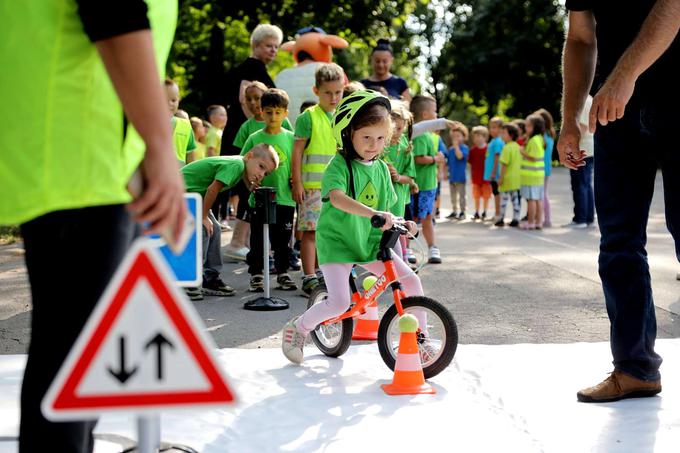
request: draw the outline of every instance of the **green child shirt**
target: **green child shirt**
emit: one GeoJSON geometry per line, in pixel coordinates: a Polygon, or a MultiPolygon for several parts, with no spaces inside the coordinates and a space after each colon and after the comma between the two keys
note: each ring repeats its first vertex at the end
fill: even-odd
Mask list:
{"type": "MultiPolygon", "coordinates": [[[[233,145],[238,148],[242,149],[247,139],[254,133],[258,131],[263,129],[265,125],[264,121],[258,121],[253,117],[244,122],[240,127],[234,140],[233,145]]],[[[288,118],[285,118],[282,124],[282,127],[287,130],[292,132],[293,128],[288,118]]]]}
{"type": "Polygon", "coordinates": [[[224,184],[223,191],[236,185],[242,178],[245,168],[245,162],[242,156],[214,156],[195,161],[181,168],[181,171],[185,181],[187,192],[199,193],[203,198],[208,188],[216,179],[224,184]]]}
{"type": "MultiPolygon", "coordinates": [[[[415,162],[415,167],[416,175],[415,179],[420,191],[433,190],[437,188],[437,163],[429,163],[422,165],[415,162]]],[[[432,137],[433,133],[425,133],[413,139],[413,157],[424,156],[430,156],[435,157],[439,153],[432,137]]]]}
{"type": "MultiPolygon", "coordinates": [[[[269,175],[264,178],[261,185],[264,187],[272,187],[276,188],[276,204],[281,205],[295,207],[296,204],[292,197],[292,193],[290,181],[291,175],[291,163],[293,147],[295,138],[293,133],[283,128],[280,133],[272,135],[267,133],[263,130],[258,131],[249,136],[242,148],[241,155],[243,156],[255,146],[262,143],[270,145],[275,149],[279,157],[279,167],[269,175]]],[[[254,206],[254,197],[252,192],[249,199],[250,207],[254,206]]]]}
{"type": "Polygon", "coordinates": [[[501,164],[507,166],[503,178],[503,182],[499,187],[499,192],[506,192],[519,190],[521,186],[521,167],[522,157],[520,153],[520,148],[518,143],[514,141],[508,143],[503,147],[499,161],[501,164]]]}
{"type": "MultiPolygon", "coordinates": [[[[416,177],[415,165],[412,153],[407,151],[409,146],[409,141],[407,135],[403,134],[396,145],[391,145],[386,147],[382,159],[387,163],[393,165],[399,174],[411,177],[416,177]]],[[[393,186],[397,195],[397,201],[390,211],[395,215],[399,216],[403,216],[405,212],[405,206],[410,203],[410,186],[408,183],[404,184],[393,182],[393,186]]]]}
{"type": "MultiPolygon", "coordinates": [[[[348,263],[365,264],[376,260],[382,233],[379,229],[371,227],[369,218],[347,213],[334,207],[330,201],[329,194],[332,190],[339,190],[351,197],[349,186],[349,172],[345,158],[337,153],[329,164],[324,174],[321,191],[323,203],[316,231],[317,256],[320,265],[330,263],[348,263]]],[[[397,199],[386,164],[378,159],[367,164],[354,160],[351,163],[352,167],[356,200],[377,211],[388,211],[396,203],[397,199]]]]}

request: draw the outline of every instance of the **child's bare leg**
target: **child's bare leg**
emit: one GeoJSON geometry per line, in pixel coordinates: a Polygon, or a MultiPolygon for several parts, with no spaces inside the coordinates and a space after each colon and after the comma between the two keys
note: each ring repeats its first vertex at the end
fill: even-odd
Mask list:
{"type": "Polygon", "coordinates": [[[536,218],[536,200],[528,200],[528,209],[527,218],[528,224],[532,225],[535,224],[536,218]]]}
{"type": "Polygon", "coordinates": [[[483,205],[483,212],[486,212],[488,209],[489,202],[489,198],[484,198],[483,205]]]}
{"type": "Polygon", "coordinates": [[[536,212],[535,216],[536,216],[535,220],[537,226],[541,226],[541,222],[543,217],[543,209],[542,200],[537,200],[535,201],[536,205],[536,212]]]}
{"type": "Polygon", "coordinates": [[[425,218],[421,222],[423,234],[425,238],[426,242],[429,248],[435,244],[435,239],[434,226],[432,222],[432,213],[425,218]]]}
{"type": "Polygon", "coordinates": [[[478,197],[479,198],[474,198],[474,202],[475,212],[477,213],[479,212],[480,204],[480,198],[478,197]]]}
{"type": "Polygon", "coordinates": [[[315,231],[303,231],[301,245],[300,249],[302,265],[304,275],[311,275],[315,273],[316,255],[315,231]]]}

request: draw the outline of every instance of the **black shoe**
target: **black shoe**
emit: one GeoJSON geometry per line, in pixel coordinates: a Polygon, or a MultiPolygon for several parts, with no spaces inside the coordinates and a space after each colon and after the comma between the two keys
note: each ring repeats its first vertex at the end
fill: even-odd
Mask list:
{"type": "Polygon", "coordinates": [[[278,283],[277,289],[288,291],[297,290],[298,288],[291,277],[287,273],[283,273],[277,277],[277,285],[278,283]]]}
{"type": "Polygon", "coordinates": [[[493,224],[497,227],[504,227],[505,225],[504,221],[502,219],[498,221],[493,224]]]}
{"type": "Polygon", "coordinates": [[[475,212],[474,216],[470,219],[474,220],[472,221],[476,220],[480,220],[481,218],[478,212],[475,212]]]}
{"type": "Polygon", "coordinates": [[[263,275],[253,275],[250,280],[249,288],[248,291],[251,292],[264,292],[264,279],[263,275]]]}
{"type": "Polygon", "coordinates": [[[233,288],[227,285],[218,277],[218,278],[208,282],[204,281],[201,288],[202,294],[207,295],[225,297],[232,296],[236,293],[233,288]]]}
{"type": "Polygon", "coordinates": [[[487,219],[487,215],[485,211],[481,214],[481,219],[482,221],[486,221],[487,219]]]}
{"type": "Polygon", "coordinates": [[[509,224],[510,227],[518,227],[519,225],[519,221],[513,219],[509,224]]]}
{"type": "Polygon", "coordinates": [[[199,301],[204,299],[203,295],[200,288],[196,287],[188,287],[184,289],[184,290],[188,298],[192,301],[199,301]]]}
{"type": "Polygon", "coordinates": [[[465,214],[464,212],[460,212],[458,216],[458,220],[464,220],[465,218],[465,214]]]}
{"type": "Polygon", "coordinates": [[[289,267],[291,270],[298,271],[301,269],[301,262],[299,258],[296,254],[291,251],[289,255],[289,267]]]}
{"type": "Polygon", "coordinates": [[[450,219],[454,219],[458,217],[456,216],[458,216],[456,212],[452,212],[445,218],[450,219]]]}

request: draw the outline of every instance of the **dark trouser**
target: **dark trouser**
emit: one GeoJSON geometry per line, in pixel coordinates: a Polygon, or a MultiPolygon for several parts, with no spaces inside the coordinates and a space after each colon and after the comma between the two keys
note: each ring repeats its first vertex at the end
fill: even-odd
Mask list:
{"type": "Polygon", "coordinates": [[[662,359],[654,350],[656,331],[656,321],[646,249],[646,227],[658,166],[662,168],[667,226],[675,241],[676,253],[680,260],[680,151],[674,130],[676,113],[669,108],[665,110],[648,107],[637,107],[629,105],[623,118],[605,126],[598,125],[595,135],[595,147],[594,164],[595,202],[601,234],[599,269],[611,326],[611,346],[615,367],[639,379],[648,380],[660,379],[659,369],[662,359]]]}
{"type": "Polygon", "coordinates": [[[230,198],[232,194],[231,190],[225,190],[218,193],[217,197],[211,208],[211,211],[217,220],[226,220],[228,216],[228,207],[230,198]]]}
{"type": "Polygon", "coordinates": [[[220,277],[223,264],[221,253],[221,228],[213,213],[209,211],[208,218],[212,223],[213,227],[213,231],[212,235],[208,235],[207,229],[203,225],[202,230],[203,262],[203,282],[208,283],[213,281],[220,277]]]}
{"type": "Polygon", "coordinates": [[[585,166],[581,167],[577,170],[570,170],[571,186],[574,204],[574,213],[573,222],[578,223],[594,223],[594,197],[592,181],[593,167],[593,158],[589,157],[585,159],[585,166]]]}
{"type": "MultiPolygon", "coordinates": [[[[290,206],[276,205],[276,224],[269,225],[269,238],[274,254],[274,260],[277,271],[280,274],[287,272],[290,261],[290,252],[289,243],[293,230],[293,223],[295,208],[290,206]]],[[[248,271],[250,275],[256,275],[263,274],[264,259],[263,228],[263,224],[259,219],[254,208],[249,216],[251,225],[250,250],[246,257],[246,261],[249,266],[248,271]]],[[[270,265],[267,261],[266,266],[270,265]]]]}
{"type": "Polygon", "coordinates": [[[31,341],[21,391],[20,453],[48,452],[73,453],[93,452],[94,444],[92,433],[97,420],[62,423],[53,423],[46,420],[40,410],[41,401],[111,277],[120,263],[134,236],[134,226],[122,204],[54,212],[40,217],[22,225],[21,230],[26,251],[25,256],[31,290],[33,308],[32,312],[31,341]]]}
{"type": "Polygon", "coordinates": [[[242,180],[236,185],[232,189],[239,197],[239,201],[237,207],[236,217],[241,220],[248,221],[249,200],[250,192],[242,180]]]}

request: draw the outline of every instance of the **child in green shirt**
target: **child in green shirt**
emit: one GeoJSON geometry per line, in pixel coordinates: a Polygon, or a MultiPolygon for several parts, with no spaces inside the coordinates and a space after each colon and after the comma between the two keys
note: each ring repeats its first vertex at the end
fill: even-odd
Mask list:
{"type": "Polygon", "coordinates": [[[193,160],[192,154],[196,147],[195,139],[192,127],[190,121],[175,116],[178,110],[180,100],[179,87],[171,78],[164,81],[164,86],[169,109],[171,123],[173,132],[173,143],[175,151],[180,167],[193,160]]]}
{"type": "Polygon", "coordinates": [[[326,168],[337,151],[337,147],[331,124],[331,120],[336,107],[342,98],[345,74],[341,67],[333,63],[319,65],[315,74],[315,85],[312,89],[319,99],[318,104],[305,110],[296,120],[295,135],[296,139],[293,152],[292,169],[293,198],[300,206],[298,218],[298,229],[302,231],[301,254],[303,273],[302,289],[309,295],[319,283],[316,271],[316,236],[317,224],[322,207],[321,196],[322,179],[326,168]]]}
{"type": "Polygon", "coordinates": [[[222,265],[221,248],[221,229],[219,224],[211,211],[212,206],[219,193],[232,187],[242,180],[250,190],[260,185],[265,176],[271,173],[277,168],[279,162],[278,153],[270,146],[262,144],[254,147],[244,156],[218,156],[206,158],[192,162],[181,169],[185,182],[187,192],[199,193],[203,198],[202,222],[203,226],[203,275],[202,292],[195,288],[187,292],[193,301],[202,299],[202,294],[221,296],[230,296],[234,294],[234,290],[223,282],[220,277],[222,265]]]}
{"type": "MultiPolygon", "coordinates": [[[[282,128],[282,123],[287,116],[289,99],[285,91],[278,89],[269,89],[262,95],[261,104],[265,127],[249,136],[243,146],[241,153],[243,156],[255,146],[263,143],[272,146],[278,154],[279,162],[278,168],[262,180],[262,186],[272,187],[276,189],[276,224],[269,226],[269,239],[272,245],[277,273],[278,289],[289,290],[296,290],[297,287],[287,272],[290,261],[290,249],[288,245],[291,238],[296,204],[292,197],[290,179],[291,159],[294,143],[294,133],[282,128]]],[[[263,267],[263,224],[258,219],[258,213],[254,207],[254,197],[251,193],[249,203],[250,207],[248,217],[251,224],[250,250],[246,258],[249,274],[251,275],[249,292],[262,292],[264,284],[263,267]]]]}
{"type": "Polygon", "coordinates": [[[223,132],[228,120],[226,109],[221,105],[212,105],[208,107],[206,112],[208,121],[210,125],[205,138],[206,150],[206,155],[209,157],[220,155],[221,144],[223,132]]]}
{"type": "Polygon", "coordinates": [[[500,227],[505,226],[504,220],[504,216],[508,201],[512,200],[513,210],[513,218],[509,226],[514,227],[519,226],[520,215],[520,196],[519,192],[521,185],[521,167],[522,157],[520,153],[520,147],[517,141],[519,134],[519,129],[513,123],[505,123],[502,127],[500,136],[505,144],[502,150],[499,161],[501,165],[500,177],[498,181],[501,200],[499,214],[494,225],[500,227]]]}
{"type": "Polygon", "coordinates": [[[542,204],[544,196],[545,162],[544,163],[545,144],[543,136],[545,129],[545,124],[543,118],[537,114],[533,114],[526,118],[526,131],[529,138],[525,147],[521,152],[522,157],[521,178],[521,194],[523,198],[527,200],[527,223],[522,225],[522,229],[541,229],[540,219],[542,219],[542,204]]]}
{"type": "MultiPolygon", "coordinates": [[[[339,104],[333,122],[335,135],[343,150],[334,156],[324,172],[321,191],[323,205],[318,223],[316,242],[319,262],[328,292],[327,300],[311,307],[301,316],[296,317],[287,323],[282,332],[282,347],[284,355],[294,363],[301,363],[303,359],[303,347],[306,336],[322,322],[346,311],[350,304],[350,294],[348,290],[348,278],[354,264],[360,264],[370,272],[378,275],[384,272],[385,265],[376,259],[382,234],[380,230],[371,227],[370,218],[374,215],[380,215],[387,221],[382,230],[390,228],[396,219],[390,211],[397,200],[387,165],[379,159],[390,136],[390,104],[387,98],[373,91],[356,91],[339,104]]],[[[423,295],[421,283],[417,275],[395,254],[392,258],[407,296],[423,295]]],[[[412,222],[406,222],[408,229],[414,234],[417,226],[412,222]]]]}
{"type": "MultiPolygon", "coordinates": [[[[239,129],[233,143],[234,147],[242,149],[249,136],[258,131],[265,127],[265,120],[261,103],[261,98],[268,88],[265,84],[259,81],[253,81],[245,88],[245,98],[246,104],[253,116],[244,122],[239,129]]],[[[286,116],[282,123],[282,127],[287,130],[293,132],[292,125],[286,116]]]]}

